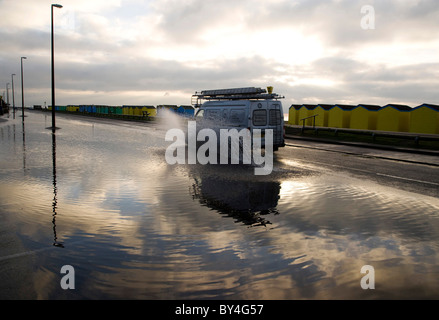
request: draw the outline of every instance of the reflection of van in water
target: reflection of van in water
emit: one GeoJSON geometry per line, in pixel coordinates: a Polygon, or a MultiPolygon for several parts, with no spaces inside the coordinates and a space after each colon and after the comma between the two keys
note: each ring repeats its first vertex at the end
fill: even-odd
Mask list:
{"type": "Polygon", "coordinates": [[[268,179],[259,180],[254,178],[252,170],[248,170],[241,168],[233,168],[221,166],[192,166],[189,173],[194,181],[192,187],[191,192],[193,199],[197,199],[203,205],[218,212],[250,226],[267,225],[272,223],[268,219],[269,214],[278,214],[277,208],[280,197],[280,193],[281,185],[279,181],[268,179]]]}
{"type": "Polygon", "coordinates": [[[248,129],[253,137],[253,129],[261,129],[261,146],[265,147],[265,130],[269,129],[273,129],[273,151],[285,146],[284,135],[284,124],[282,104],[278,99],[284,98],[271,92],[271,86],[268,93],[265,89],[251,87],[241,88],[214,90],[208,90],[202,91],[193,95],[193,105],[198,108],[195,118],[202,127],[214,126],[216,128],[223,128],[227,129],[236,128],[238,131],[242,129],[248,129]],[[201,104],[202,99],[207,101],[201,104]]]}

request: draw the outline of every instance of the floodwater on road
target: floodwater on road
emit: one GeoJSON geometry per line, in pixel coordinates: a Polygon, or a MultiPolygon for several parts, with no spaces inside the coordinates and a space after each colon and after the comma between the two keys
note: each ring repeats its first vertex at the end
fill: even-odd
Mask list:
{"type": "Polygon", "coordinates": [[[318,167],[301,166],[300,162],[286,157],[283,149],[276,154],[273,171],[269,176],[255,176],[252,166],[232,165],[169,165],[165,160],[165,151],[170,142],[165,141],[166,126],[58,115],[56,134],[47,129],[51,124],[50,113],[28,111],[24,121],[3,116],[0,120],[0,299],[372,299],[439,298],[439,199],[402,190],[318,167]],[[62,272],[62,266],[73,267],[74,273],[62,272]],[[360,272],[365,264],[374,267],[365,273],[360,272]],[[365,283],[376,288],[363,289],[365,283]]]}

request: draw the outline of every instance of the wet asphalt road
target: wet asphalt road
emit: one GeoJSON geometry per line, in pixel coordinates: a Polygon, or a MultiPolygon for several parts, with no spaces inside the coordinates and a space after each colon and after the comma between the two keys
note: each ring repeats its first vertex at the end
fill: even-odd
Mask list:
{"type": "Polygon", "coordinates": [[[428,155],[377,149],[300,140],[296,139],[286,139],[287,146],[279,151],[277,155],[279,160],[292,166],[298,166],[318,171],[331,171],[373,181],[383,185],[407,191],[435,197],[439,197],[439,157],[428,155]]]}
{"type": "Polygon", "coordinates": [[[167,127],[156,123],[140,123],[60,114],[57,123],[61,129],[53,136],[47,128],[50,124],[50,115],[30,111],[23,126],[20,119],[5,119],[0,125],[1,152],[0,233],[3,245],[0,249],[0,298],[17,299],[338,299],[437,299],[439,288],[437,260],[439,256],[439,157],[377,149],[289,139],[286,147],[276,152],[272,175],[255,177],[252,166],[170,165],[164,160],[166,145],[164,137],[167,127]],[[377,290],[364,290],[360,285],[361,267],[367,264],[377,269],[377,290]],[[61,266],[75,266],[75,290],[60,288],[61,266]]]}
{"type": "MultiPolygon", "coordinates": [[[[390,149],[386,150],[373,147],[357,146],[354,142],[350,145],[328,143],[316,141],[304,140],[297,137],[286,137],[286,148],[281,148],[276,154],[277,159],[294,170],[306,169],[318,172],[325,171],[330,171],[357,177],[402,190],[439,198],[439,151],[426,154],[399,151],[390,149]]],[[[102,118],[91,118],[66,114],[60,116],[80,119],[84,121],[96,121],[115,124],[114,120],[102,118]]],[[[120,121],[119,125],[142,127],[146,124],[142,123],[120,121]]],[[[154,127],[157,124],[148,124],[154,127]]]]}

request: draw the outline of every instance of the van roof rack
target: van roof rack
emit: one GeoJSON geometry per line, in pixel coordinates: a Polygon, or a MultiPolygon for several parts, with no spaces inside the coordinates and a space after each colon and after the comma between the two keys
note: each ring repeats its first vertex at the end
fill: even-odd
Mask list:
{"type": "Polygon", "coordinates": [[[200,100],[236,100],[259,99],[280,99],[284,98],[284,97],[272,92],[267,93],[267,90],[265,89],[253,87],[245,87],[241,88],[222,89],[210,90],[204,90],[200,92],[196,92],[192,97],[192,105],[199,105],[200,100]]]}

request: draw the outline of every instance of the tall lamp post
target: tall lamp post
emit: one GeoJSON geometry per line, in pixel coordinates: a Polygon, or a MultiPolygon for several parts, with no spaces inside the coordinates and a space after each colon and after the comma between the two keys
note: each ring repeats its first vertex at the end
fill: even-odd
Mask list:
{"type": "Polygon", "coordinates": [[[22,93],[22,112],[23,122],[24,120],[24,96],[23,79],[23,59],[27,59],[27,57],[21,57],[21,83],[22,91],[21,89],[22,93]]]}
{"type": "Polygon", "coordinates": [[[57,4],[52,4],[51,7],[51,70],[52,86],[51,90],[52,96],[52,128],[51,126],[52,131],[56,131],[55,120],[55,87],[54,66],[54,28],[53,9],[54,7],[58,8],[62,8],[64,6],[57,4]]]}
{"type": "Polygon", "coordinates": [[[13,117],[15,120],[15,101],[14,86],[14,76],[17,74],[13,74],[11,75],[12,81],[12,92],[13,108],[13,117]]]}
{"type": "Polygon", "coordinates": [[[6,103],[9,110],[9,104],[10,106],[9,101],[9,87],[10,83],[7,83],[6,86],[6,93],[7,99],[6,103]]]}

